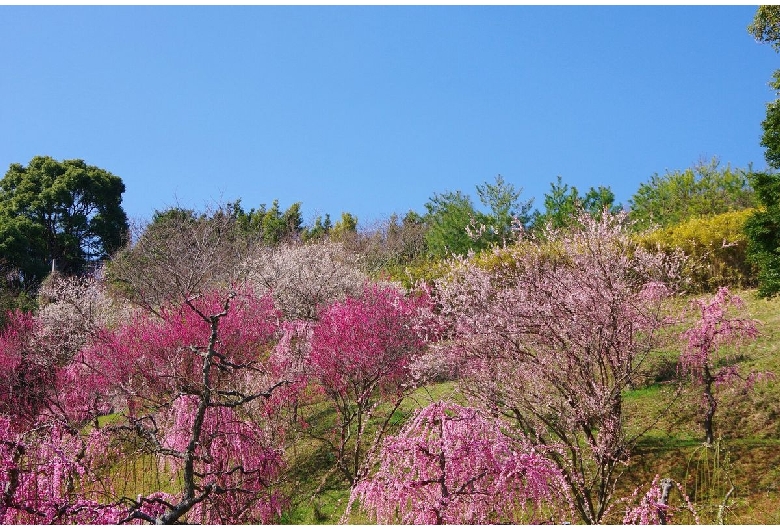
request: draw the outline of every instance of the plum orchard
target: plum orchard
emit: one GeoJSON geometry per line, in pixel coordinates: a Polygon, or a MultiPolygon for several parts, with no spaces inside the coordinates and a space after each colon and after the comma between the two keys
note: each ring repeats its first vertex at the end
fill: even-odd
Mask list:
{"type": "MultiPolygon", "coordinates": [[[[300,250],[291,246],[270,257],[237,236],[224,214],[211,219],[169,219],[120,257],[108,271],[132,305],[122,305],[97,282],[54,279],[41,290],[46,302],[37,315],[16,311],[0,335],[0,523],[266,523],[279,521],[286,504],[281,485],[290,435],[310,435],[329,454],[333,469],[353,490],[351,500],[379,522],[474,523],[557,521],[574,516],[589,524],[604,521],[618,478],[636,441],[624,429],[623,394],[637,377],[645,356],[667,336],[666,297],[673,292],[680,263],[634,245],[621,215],[582,216],[567,230],[549,228],[531,240],[452,262],[449,274],[429,290],[405,295],[392,286],[358,282],[362,277],[338,273],[351,267],[335,247],[322,247],[296,270],[281,265],[300,250]],[[422,409],[395,435],[390,427],[404,399],[430,375],[454,377],[471,407],[437,402],[422,409]],[[299,416],[301,402],[313,404],[319,414],[299,416]],[[320,425],[305,425],[304,418],[336,418],[320,425]],[[302,290],[302,278],[318,278],[321,283],[302,290]],[[319,262],[333,274],[316,276],[319,262]]],[[[724,316],[725,292],[714,303],[701,302],[702,321],[689,331],[682,366],[707,380],[718,346],[737,336],[753,336],[752,328],[724,316]]],[[[638,512],[627,512],[627,520],[650,521],[663,505],[654,489],[638,512]]]]}

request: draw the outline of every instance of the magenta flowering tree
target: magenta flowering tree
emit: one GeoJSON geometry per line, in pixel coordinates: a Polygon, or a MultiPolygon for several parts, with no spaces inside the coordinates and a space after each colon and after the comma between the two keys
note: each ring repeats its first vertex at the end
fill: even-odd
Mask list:
{"type": "Polygon", "coordinates": [[[111,400],[125,411],[125,422],[107,428],[127,447],[138,446],[138,454],[154,455],[161,463],[155,473],[170,477],[161,483],[167,492],[139,492],[126,503],[128,510],[122,521],[136,520],[159,523],[190,522],[216,523],[269,522],[279,516],[283,500],[271,488],[283,464],[278,438],[272,437],[266,409],[256,403],[266,401],[287,382],[268,359],[278,338],[279,318],[270,296],[259,297],[248,288],[236,288],[227,292],[214,290],[188,298],[181,305],[166,305],[157,310],[158,315],[140,314],[125,325],[106,333],[74,358],[81,371],[80,401],[86,393],[94,401],[111,400]]]}
{"type": "MultiPolygon", "coordinates": [[[[744,302],[737,295],[732,295],[726,287],[721,287],[711,300],[697,299],[691,303],[700,313],[700,318],[695,325],[684,332],[682,336],[685,342],[685,346],[679,360],[681,369],[690,374],[697,383],[702,386],[705,405],[703,423],[706,444],[712,444],[714,440],[714,417],[718,403],[714,393],[716,385],[732,384],[743,379],[733,361],[734,355],[724,354],[723,346],[740,344],[757,336],[758,332],[755,320],[729,315],[729,308],[744,308],[744,302]]],[[[749,384],[759,377],[766,374],[752,373],[744,379],[749,384]]]]}
{"type": "Polygon", "coordinates": [[[47,393],[53,382],[55,374],[55,367],[49,351],[45,344],[39,340],[41,325],[33,314],[17,310],[8,313],[6,327],[0,331],[0,414],[5,416],[21,428],[29,427],[34,421],[41,409],[45,406],[47,393]]]}
{"type": "Polygon", "coordinates": [[[156,313],[139,314],[115,329],[95,330],[91,341],[62,365],[43,362],[51,357],[45,347],[47,334],[34,316],[18,313],[11,318],[13,325],[0,334],[0,363],[7,369],[2,382],[5,401],[0,419],[0,485],[3,521],[37,523],[197,522],[210,523],[271,522],[279,516],[284,501],[273,488],[283,464],[280,438],[267,405],[275,391],[285,386],[284,367],[273,361],[271,354],[279,335],[279,318],[270,296],[259,297],[246,287],[226,291],[213,291],[187,298],[182,304],[162,306],[156,313]],[[134,461],[147,462],[145,472],[157,477],[158,491],[145,491],[121,471],[134,461]],[[119,412],[103,427],[98,418],[114,410],[119,412]],[[30,378],[42,370],[45,377],[30,378]]]}
{"type": "Polygon", "coordinates": [[[456,262],[450,275],[437,285],[442,316],[451,326],[453,337],[448,349],[460,369],[460,387],[481,405],[512,420],[518,430],[540,445],[562,447],[562,451],[550,454],[569,487],[576,512],[585,523],[600,523],[611,501],[620,466],[626,462],[635,439],[627,435],[623,426],[623,392],[629,387],[646,355],[658,344],[668,323],[664,310],[664,299],[670,291],[666,281],[674,280],[676,266],[661,255],[646,252],[633,243],[623,215],[604,215],[597,219],[583,214],[569,230],[546,229],[536,240],[524,241],[481,258],[456,262]]]}
{"type": "Polygon", "coordinates": [[[335,302],[325,307],[311,330],[310,349],[307,360],[308,374],[325,395],[336,412],[336,421],[332,432],[319,436],[333,451],[336,457],[336,467],[352,485],[364,475],[366,454],[376,447],[389,428],[391,418],[403,400],[416,386],[411,369],[412,362],[422,351],[426,343],[426,335],[420,325],[420,315],[425,314],[431,300],[424,293],[418,296],[405,296],[393,287],[366,284],[361,297],[348,297],[342,302],[335,302]],[[369,437],[369,423],[373,420],[374,438],[369,437]],[[384,405],[381,418],[375,416],[380,404],[384,405]]]}
{"type": "Polygon", "coordinates": [[[554,463],[522,438],[516,439],[506,435],[500,422],[483,416],[485,412],[451,403],[436,402],[419,411],[397,436],[388,436],[376,460],[379,469],[353,487],[349,505],[358,499],[363,507],[379,524],[483,524],[540,522],[542,518],[559,522],[569,507],[564,480],[554,463]]]}
{"type": "MultiPolygon", "coordinates": [[[[60,366],[57,344],[52,344],[46,329],[37,316],[18,311],[8,315],[7,325],[0,335],[0,524],[58,524],[116,522],[117,518],[110,519],[121,512],[117,505],[103,502],[108,496],[93,471],[105,458],[105,439],[95,432],[88,435],[81,431],[85,417],[72,417],[62,406],[58,398],[64,389],[60,386],[70,366],[60,366]]],[[[90,403],[79,404],[79,410],[89,410],[90,403]]]]}
{"type": "Polygon", "coordinates": [[[116,523],[126,511],[118,502],[106,502],[106,498],[112,498],[112,492],[95,472],[107,466],[111,458],[118,457],[109,450],[108,440],[104,433],[95,431],[85,436],[55,421],[37,424],[33,430],[20,431],[5,417],[0,417],[0,524],[105,524],[116,523]]]}

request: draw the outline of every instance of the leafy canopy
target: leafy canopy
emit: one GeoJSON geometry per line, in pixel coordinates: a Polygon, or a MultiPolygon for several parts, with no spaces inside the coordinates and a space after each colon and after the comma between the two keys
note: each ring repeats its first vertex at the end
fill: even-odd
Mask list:
{"type": "Polygon", "coordinates": [[[591,187],[584,196],[580,196],[578,189],[562,182],[562,178],[558,175],[556,183],[551,183],[550,192],[545,194],[544,201],[545,210],[543,214],[537,210],[533,214],[532,228],[538,233],[549,224],[554,229],[569,227],[576,219],[580,210],[584,211],[595,217],[600,216],[604,209],[614,214],[622,209],[620,205],[615,205],[615,196],[610,188],[601,186],[597,188],[591,187]]]}
{"type": "Polygon", "coordinates": [[[756,206],[755,194],[748,181],[747,172],[739,169],[732,170],[730,166],[721,169],[718,159],[714,157],[709,163],[701,162],[688,169],[668,172],[664,176],[653,175],[649,181],[642,184],[630,200],[630,218],[640,230],[655,225],[666,227],[681,223],[697,216],[706,216],[740,210],[756,206]]]}
{"type": "Polygon", "coordinates": [[[758,292],[760,296],[768,297],[780,293],[780,175],[768,173],[756,173],[751,175],[751,180],[763,208],[757,209],[747,220],[745,224],[745,230],[748,240],[747,252],[748,258],[758,269],[758,292]]]}
{"type": "Polygon", "coordinates": [[[459,191],[434,194],[425,205],[427,212],[424,218],[429,227],[425,237],[430,255],[438,258],[450,255],[466,255],[469,250],[478,251],[511,239],[514,225],[527,225],[533,200],[519,201],[522,190],[505,181],[501,175],[497,175],[494,183],[486,182],[476,187],[478,195],[483,206],[489,209],[489,213],[480,212],[475,207],[470,196],[459,191]]]}
{"type": "Polygon", "coordinates": [[[123,244],[128,229],[127,218],[120,202],[125,187],[121,179],[107,171],[87,164],[82,160],[65,160],[61,162],[47,156],[35,156],[26,167],[20,164],[12,164],[0,183],[0,251],[9,265],[18,267],[27,283],[33,284],[41,281],[54,262],[58,270],[67,273],[82,273],[91,262],[107,258],[123,244]]]}
{"type": "MultiPolygon", "coordinates": [[[[750,180],[758,195],[758,200],[763,208],[755,212],[747,221],[745,228],[748,239],[748,257],[758,268],[759,295],[768,297],[777,294],[780,290],[780,175],[765,173],[752,173],[750,180]]],[[[780,169],[780,97],[767,104],[766,118],[762,123],[763,132],[761,144],[765,149],[765,158],[771,169],[780,169]]],[[[780,6],[759,6],[752,24],[748,27],[748,31],[760,42],[770,43],[776,51],[780,51],[780,6]]],[[[780,70],[776,70],[770,83],[771,88],[780,96],[780,70]]]]}

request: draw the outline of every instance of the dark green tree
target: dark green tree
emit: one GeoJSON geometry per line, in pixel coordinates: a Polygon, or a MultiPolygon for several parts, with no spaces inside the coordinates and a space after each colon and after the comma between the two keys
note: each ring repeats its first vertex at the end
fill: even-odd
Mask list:
{"type": "MultiPolygon", "coordinates": [[[[176,206],[163,210],[155,210],[153,214],[150,226],[154,226],[160,224],[173,221],[178,222],[195,222],[198,218],[198,216],[194,210],[176,206]]],[[[205,219],[205,215],[201,214],[200,217],[205,219]]]]}
{"type": "Polygon", "coordinates": [[[776,5],[763,5],[758,7],[753,21],[748,27],[749,33],[753,35],[757,41],[770,44],[776,51],[780,51],[780,6],[776,5]]]}
{"type": "MultiPolygon", "coordinates": [[[[748,240],[747,252],[748,258],[758,269],[758,294],[767,297],[775,295],[780,291],[780,175],[767,172],[750,174],[750,181],[763,208],[754,212],[745,224],[745,230],[748,240]]],[[[748,31],[760,42],[769,43],[776,51],[780,51],[780,6],[774,5],[758,6],[753,22],[748,27],[748,31]]],[[[780,97],[767,104],[766,118],[762,123],[763,132],[761,144],[765,149],[765,158],[771,169],[780,169],[780,97]]],[[[777,96],[780,96],[780,70],[776,70],[770,83],[777,96]]]]}
{"type": "Polygon", "coordinates": [[[70,160],[58,161],[50,157],[36,156],[26,167],[20,164],[12,164],[0,183],[0,253],[8,264],[21,272],[25,284],[32,285],[39,283],[51,268],[53,262],[59,271],[68,274],[84,273],[90,263],[107,258],[122,246],[127,236],[128,226],[126,215],[121,205],[121,197],[125,190],[122,179],[103,169],[88,165],[82,160],[70,160]]]}
{"type": "Polygon", "coordinates": [[[749,259],[758,269],[758,292],[760,296],[769,297],[777,294],[780,290],[780,174],[764,173],[753,173],[750,178],[753,187],[763,208],[757,209],[747,220],[745,224],[745,232],[748,238],[747,254],[749,259]]]}
{"type": "Polygon", "coordinates": [[[583,210],[594,216],[600,215],[606,209],[615,214],[623,208],[615,203],[615,196],[609,187],[600,186],[596,188],[591,187],[583,197],[576,187],[563,183],[562,176],[557,176],[557,182],[550,182],[550,191],[544,195],[544,213],[536,210],[533,216],[531,225],[533,230],[540,231],[549,224],[554,228],[567,228],[576,220],[579,211],[583,210]]]}
{"type": "Polygon", "coordinates": [[[610,187],[599,186],[598,188],[590,188],[582,200],[583,209],[593,216],[600,215],[605,209],[614,214],[622,210],[621,204],[615,204],[615,196],[610,187]]]}
{"type": "Polygon", "coordinates": [[[302,224],[301,203],[297,202],[293,204],[286,210],[282,213],[280,209],[278,200],[274,199],[271,208],[264,214],[260,223],[263,241],[268,245],[277,245],[282,242],[297,238],[302,230],[302,224]]]}
{"type": "Polygon", "coordinates": [[[769,84],[774,91],[777,98],[773,101],[767,103],[766,117],[762,122],[763,132],[760,145],[765,148],[765,158],[770,167],[774,169],[780,169],[780,70],[776,70],[773,74],[772,80],[769,84]]]}
{"type": "Polygon", "coordinates": [[[329,235],[330,232],[333,227],[329,214],[325,214],[324,221],[322,216],[317,216],[312,227],[305,227],[302,232],[302,239],[305,241],[309,241],[321,239],[329,235]]]}
{"type": "Polygon", "coordinates": [[[429,252],[434,257],[441,258],[451,254],[461,255],[476,247],[475,242],[465,229],[476,221],[477,213],[469,196],[464,194],[460,190],[455,192],[435,193],[425,205],[427,211],[425,218],[428,227],[425,238],[429,252]]]}
{"type": "Polygon", "coordinates": [[[702,162],[683,171],[676,170],[663,176],[655,175],[648,182],[640,184],[638,191],[630,199],[630,216],[638,230],[656,225],[666,227],[678,224],[694,217],[714,215],[754,207],[756,203],[755,193],[750,185],[747,171],[737,169],[733,170],[728,166],[721,168],[716,157],[708,163],[702,162]]]}
{"type": "MultiPolygon", "coordinates": [[[[766,118],[762,123],[763,132],[761,144],[765,149],[765,158],[772,169],[780,169],[780,70],[776,70],[769,85],[775,91],[777,98],[767,104],[766,118]]],[[[776,51],[780,52],[780,5],[765,5],[758,7],[752,23],[748,26],[748,30],[757,41],[770,44],[776,51]]]]}
{"type": "Polygon", "coordinates": [[[520,225],[524,227],[529,223],[531,217],[529,213],[534,199],[520,202],[519,198],[522,193],[522,189],[516,189],[499,174],[493,184],[486,182],[482,185],[475,186],[481,203],[491,211],[487,216],[483,216],[482,220],[486,225],[486,232],[483,236],[484,243],[492,244],[505,242],[513,238],[512,232],[514,225],[520,225]]]}
{"type": "Polygon", "coordinates": [[[241,204],[241,199],[237,199],[236,202],[227,204],[226,209],[235,220],[239,229],[250,237],[254,235],[259,238],[262,232],[262,220],[266,213],[266,205],[262,203],[257,210],[253,208],[246,212],[241,204]]]}
{"type": "Polygon", "coordinates": [[[500,244],[513,238],[512,231],[516,224],[525,227],[530,218],[529,213],[533,200],[519,201],[522,190],[505,181],[501,175],[497,175],[493,183],[486,182],[476,187],[480,201],[486,211],[480,211],[475,208],[470,196],[459,191],[433,195],[425,205],[427,211],[424,217],[427,227],[425,237],[430,257],[439,258],[452,254],[463,255],[470,250],[479,251],[496,244],[500,244]]]}
{"type": "Polygon", "coordinates": [[[249,237],[258,239],[267,245],[274,246],[286,241],[293,240],[301,236],[304,230],[303,226],[300,201],[295,203],[282,213],[277,198],[273,202],[271,208],[266,210],[266,204],[261,204],[258,209],[251,208],[247,213],[244,209],[239,198],[236,202],[227,204],[226,208],[219,210],[226,212],[220,215],[230,215],[236,222],[239,229],[249,237]]]}

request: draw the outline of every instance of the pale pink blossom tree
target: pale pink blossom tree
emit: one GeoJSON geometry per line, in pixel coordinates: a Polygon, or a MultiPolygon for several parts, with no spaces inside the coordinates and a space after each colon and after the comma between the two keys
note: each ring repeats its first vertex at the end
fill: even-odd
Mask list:
{"type": "Polygon", "coordinates": [[[518,430],[540,445],[563,447],[562,451],[550,455],[569,486],[576,511],[585,523],[600,523],[610,503],[619,471],[635,441],[624,431],[623,392],[630,387],[645,356],[658,344],[669,321],[664,314],[664,299],[670,291],[666,281],[675,279],[677,265],[662,255],[646,252],[633,243],[623,215],[604,214],[600,219],[581,214],[570,230],[546,229],[537,239],[522,241],[513,246],[495,249],[491,255],[457,261],[448,277],[436,284],[442,317],[452,326],[453,338],[449,349],[459,368],[461,388],[484,407],[511,419],[518,430]]]}
{"type": "MultiPolygon", "coordinates": [[[[679,361],[681,369],[691,375],[696,383],[702,386],[705,405],[703,423],[706,444],[712,444],[714,440],[714,417],[718,403],[714,393],[716,385],[731,384],[741,379],[738,367],[733,363],[734,353],[726,354],[722,347],[728,345],[736,346],[757,337],[758,329],[753,319],[729,315],[729,308],[740,309],[745,307],[741,298],[730,293],[727,287],[721,287],[712,299],[696,299],[691,304],[700,314],[700,319],[682,335],[685,345],[679,361]]],[[[773,374],[757,373],[750,373],[745,380],[749,385],[758,378],[773,374]]]]}
{"type": "Polygon", "coordinates": [[[516,439],[505,434],[506,426],[496,419],[485,417],[484,412],[452,403],[436,402],[418,411],[398,435],[388,437],[376,459],[378,469],[368,477],[360,481],[352,490],[350,505],[359,499],[364,511],[381,524],[490,524],[503,523],[560,522],[571,517],[571,510],[566,494],[566,486],[560,471],[543,453],[522,438],[516,439]]]}
{"type": "Polygon", "coordinates": [[[274,247],[258,247],[244,264],[248,281],[260,291],[270,291],[277,306],[282,312],[286,320],[316,321],[318,310],[335,301],[343,301],[346,296],[359,297],[368,278],[359,268],[359,256],[345,248],[343,244],[325,240],[308,243],[289,243],[274,247]]]}
{"type": "Polygon", "coordinates": [[[103,270],[99,269],[94,276],[81,277],[73,276],[63,276],[56,272],[47,277],[38,290],[39,308],[35,315],[39,323],[39,341],[46,344],[55,357],[54,362],[60,364],[66,363],[82,348],[92,341],[101,330],[107,327],[113,327],[128,320],[133,313],[130,306],[111,296],[103,279],[103,270]]]}
{"type": "Polygon", "coordinates": [[[674,490],[678,491],[683,501],[682,510],[689,512],[693,517],[696,524],[699,524],[699,518],[693,505],[684,490],[682,485],[668,478],[661,479],[657,474],[646,492],[636,501],[640,490],[638,487],[634,492],[630,504],[626,509],[622,524],[627,525],[635,524],[642,525],[665,525],[671,523],[676,513],[680,512],[681,508],[670,502],[670,496],[674,490]]]}

